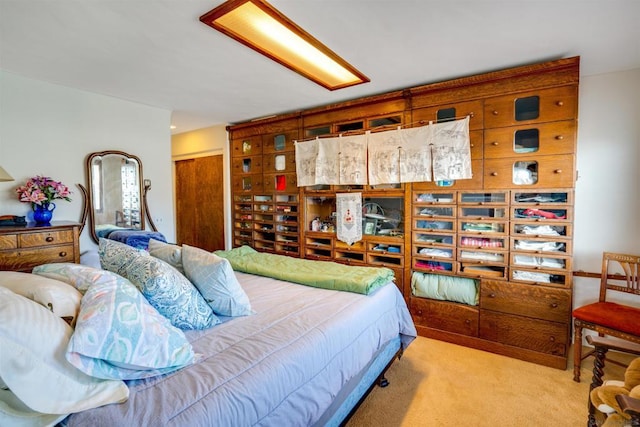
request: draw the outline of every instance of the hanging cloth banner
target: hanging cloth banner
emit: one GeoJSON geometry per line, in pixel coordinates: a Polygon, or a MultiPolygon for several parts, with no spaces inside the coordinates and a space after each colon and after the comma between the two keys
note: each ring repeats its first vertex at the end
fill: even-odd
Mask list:
{"type": "Polygon", "coordinates": [[[362,240],[362,198],[361,193],[338,193],[336,196],[336,231],[338,240],[342,241],[350,245],[358,241],[362,240]]]}
{"type": "Polygon", "coordinates": [[[400,134],[401,130],[394,130],[367,134],[368,155],[369,159],[368,165],[369,185],[400,183],[400,154],[402,142],[400,134]]]}
{"type": "Polygon", "coordinates": [[[317,140],[318,146],[318,153],[316,161],[315,180],[315,184],[335,185],[339,184],[339,161],[340,145],[339,138],[335,137],[330,138],[324,138],[317,140]]]}
{"type": "Polygon", "coordinates": [[[367,184],[367,136],[364,134],[349,136],[339,137],[340,150],[339,167],[340,171],[339,182],[342,185],[363,185],[367,184]]]}
{"type": "Polygon", "coordinates": [[[421,126],[421,127],[401,129],[400,133],[401,139],[400,162],[400,174],[401,182],[420,182],[431,181],[432,171],[432,166],[431,147],[429,143],[430,131],[428,126],[421,126]]]}
{"type": "Polygon", "coordinates": [[[433,154],[433,179],[436,181],[442,180],[471,179],[472,175],[470,146],[469,125],[469,116],[464,119],[434,124],[430,124],[428,127],[431,133],[430,141],[433,145],[432,156],[433,154]]]}
{"type": "Polygon", "coordinates": [[[296,166],[297,186],[311,186],[316,184],[316,161],[318,154],[318,140],[308,140],[310,141],[299,142],[295,142],[295,156],[296,166]]]}

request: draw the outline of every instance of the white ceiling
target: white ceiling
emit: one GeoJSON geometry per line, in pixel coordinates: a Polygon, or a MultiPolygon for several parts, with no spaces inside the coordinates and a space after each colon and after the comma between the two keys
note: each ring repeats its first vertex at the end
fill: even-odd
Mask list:
{"type": "Polygon", "coordinates": [[[581,56],[581,72],[583,76],[640,67],[640,0],[270,0],[271,4],[352,64],[371,79],[369,83],[331,92],[230,39],[199,21],[200,16],[220,4],[219,0],[0,0],[0,69],[23,76],[171,110],[176,133],[322,105],[402,88],[562,57],[581,56]]]}

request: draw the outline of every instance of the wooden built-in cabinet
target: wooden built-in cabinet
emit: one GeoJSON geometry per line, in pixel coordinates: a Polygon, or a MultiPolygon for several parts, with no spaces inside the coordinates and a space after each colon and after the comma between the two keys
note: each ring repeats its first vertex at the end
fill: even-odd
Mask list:
{"type": "Polygon", "coordinates": [[[25,226],[8,226],[0,227],[0,270],[18,271],[29,272],[36,266],[49,263],[64,262],[80,263],[79,234],[80,224],[69,222],[59,221],[47,226],[41,226],[30,223],[25,226]]]}
{"type": "Polygon", "coordinates": [[[229,126],[232,150],[233,246],[249,245],[258,250],[352,265],[383,266],[394,270],[397,285],[407,300],[419,334],[562,369],[566,368],[571,316],[573,217],[578,108],[579,58],[575,57],[441,82],[229,126]],[[295,140],[417,126],[468,117],[473,178],[446,182],[421,182],[381,185],[296,187],[295,140]],[[335,237],[335,198],[340,192],[361,192],[366,213],[379,208],[396,220],[391,227],[364,218],[363,230],[368,227],[361,241],[349,246],[335,237]],[[414,273],[472,279],[478,288],[478,306],[415,296],[411,284],[414,273]]]}

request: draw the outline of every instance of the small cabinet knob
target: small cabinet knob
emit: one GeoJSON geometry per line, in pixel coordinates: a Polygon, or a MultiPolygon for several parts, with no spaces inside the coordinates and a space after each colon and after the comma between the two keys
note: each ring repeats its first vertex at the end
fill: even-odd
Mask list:
{"type": "Polygon", "coordinates": [[[63,258],[67,256],[67,252],[65,251],[63,251],[59,253],[59,257],[63,258]]]}
{"type": "Polygon", "coordinates": [[[550,342],[555,342],[556,340],[554,336],[550,336],[549,338],[550,342]]]}
{"type": "Polygon", "coordinates": [[[500,113],[496,110],[493,110],[492,113],[492,114],[496,116],[500,113]]]}
{"type": "Polygon", "coordinates": [[[495,141],[493,142],[492,143],[493,146],[497,146],[500,144],[496,141],[495,141]]]}
{"type": "Polygon", "coordinates": [[[554,173],[558,174],[562,173],[562,169],[558,169],[554,170],[554,173]]]}
{"type": "Polygon", "coordinates": [[[498,173],[497,172],[493,172],[492,171],[491,176],[498,176],[498,173]]]}
{"type": "Polygon", "coordinates": [[[551,303],[550,306],[550,308],[557,308],[558,306],[558,304],[554,302],[555,303],[551,303]]]}
{"type": "Polygon", "coordinates": [[[562,101],[558,101],[557,100],[556,105],[560,107],[564,105],[564,102],[562,101]]]}
{"type": "Polygon", "coordinates": [[[465,319],[465,323],[466,325],[470,325],[471,322],[470,319],[465,319]]]}
{"type": "Polygon", "coordinates": [[[557,140],[563,140],[564,138],[564,136],[562,135],[558,135],[554,138],[557,140]]]}
{"type": "Polygon", "coordinates": [[[47,236],[45,239],[46,242],[50,242],[49,243],[54,241],[54,238],[51,236],[47,236]]]}
{"type": "Polygon", "coordinates": [[[494,293],[490,293],[489,296],[491,298],[495,298],[496,296],[496,294],[494,293]]]}

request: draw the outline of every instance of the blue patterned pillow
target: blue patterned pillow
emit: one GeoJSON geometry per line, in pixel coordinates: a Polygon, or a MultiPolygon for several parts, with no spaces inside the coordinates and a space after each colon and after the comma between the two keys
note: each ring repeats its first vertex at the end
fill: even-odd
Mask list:
{"type": "Polygon", "coordinates": [[[216,314],[226,316],[241,316],[253,314],[248,297],[240,285],[228,260],[198,248],[182,245],[182,261],[186,276],[197,288],[216,314]]]}
{"type": "Polygon", "coordinates": [[[138,250],[124,244],[106,239],[100,239],[99,246],[99,252],[102,267],[126,278],[137,287],[152,306],[161,314],[170,320],[171,324],[183,330],[200,329],[205,329],[215,325],[220,322],[197,289],[190,283],[188,279],[167,263],[163,261],[150,256],[144,251],[138,250]]]}
{"type": "Polygon", "coordinates": [[[137,288],[126,279],[112,272],[99,270],[90,271],[86,268],[77,272],[81,275],[88,275],[94,281],[83,296],[79,319],[67,348],[66,359],[73,365],[84,373],[96,378],[128,380],[144,378],[167,373],[193,363],[194,355],[191,344],[187,340],[183,332],[175,327],[148,303],[137,288]]]}

